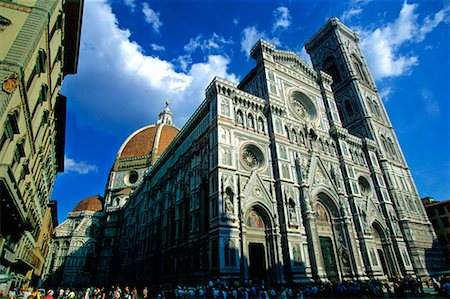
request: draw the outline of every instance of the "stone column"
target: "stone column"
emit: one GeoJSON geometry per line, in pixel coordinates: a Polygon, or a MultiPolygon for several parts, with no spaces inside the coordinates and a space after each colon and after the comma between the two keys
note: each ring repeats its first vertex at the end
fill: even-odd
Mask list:
{"type": "Polygon", "coordinates": [[[303,183],[300,187],[303,200],[302,205],[303,210],[304,208],[304,224],[307,237],[310,261],[313,278],[319,281],[323,281],[326,280],[326,273],[323,264],[323,260],[322,253],[317,230],[316,221],[317,213],[312,210],[312,206],[309,191],[309,185],[303,183]]]}
{"type": "Polygon", "coordinates": [[[355,237],[355,230],[353,224],[352,218],[348,212],[346,202],[347,204],[346,198],[342,190],[339,194],[339,198],[341,205],[341,210],[344,230],[343,233],[347,247],[348,247],[351,266],[352,274],[356,280],[363,281],[367,281],[368,278],[363,268],[363,263],[360,250],[355,237]]]}

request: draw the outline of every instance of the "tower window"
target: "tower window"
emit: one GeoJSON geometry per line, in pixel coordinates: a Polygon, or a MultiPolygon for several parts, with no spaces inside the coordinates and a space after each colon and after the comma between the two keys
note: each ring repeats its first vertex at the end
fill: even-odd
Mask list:
{"type": "Polygon", "coordinates": [[[350,101],[351,100],[346,100],[344,103],[344,104],[346,111],[347,115],[350,117],[354,115],[354,113],[352,105],[350,101]]]}
{"type": "Polygon", "coordinates": [[[359,78],[365,82],[369,83],[368,82],[367,77],[363,69],[363,66],[359,59],[354,55],[351,56],[351,57],[354,70],[359,78]]]}
{"type": "Polygon", "coordinates": [[[323,69],[324,71],[332,76],[333,80],[334,83],[338,83],[341,81],[341,77],[339,73],[338,68],[333,58],[331,56],[327,58],[326,58],[324,62],[323,69]]]}

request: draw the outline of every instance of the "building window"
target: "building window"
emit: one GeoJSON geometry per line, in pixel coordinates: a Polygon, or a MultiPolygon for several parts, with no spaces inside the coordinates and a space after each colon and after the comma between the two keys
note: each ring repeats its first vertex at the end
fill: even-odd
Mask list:
{"type": "Polygon", "coordinates": [[[18,123],[19,111],[17,110],[14,111],[8,114],[7,123],[6,121],[5,128],[5,137],[9,139],[11,139],[15,134],[19,134],[19,128],[18,123]]]}
{"type": "Polygon", "coordinates": [[[46,62],[47,56],[44,50],[42,49],[40,49],[38,53],[37,60],[35,67],[36,72],[37,74],[44,73],[46,69],[46,62]]]}

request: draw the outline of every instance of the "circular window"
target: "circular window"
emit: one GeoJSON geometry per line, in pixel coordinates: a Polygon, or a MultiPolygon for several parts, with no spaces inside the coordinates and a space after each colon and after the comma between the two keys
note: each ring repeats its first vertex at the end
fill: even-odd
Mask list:
{"type": "Polygon", "coordinates": [[[367,195],[370,193],[371,189],[370,184],[367,180],[367,179],[363,177],[359,177],[358,180],[359,187],[361,191],[361,194],[366,196],[367,195]]]}
{"type": "Polygon", "coordinates": [[[124,180],[127,185],[135,184],[138,180],[139,176],[138,172],[134,171],[130,171],[125,177],[125,180],[124,180]]]}
{"type": "Polygon", "coordinates": [[[317,116],[316,108],[315,107],[313,103],[308,96],[307,96],[303,93],[299,91],[295,90],[295,91],[291,92],[289,98],[289,102],[295,113],[300,119],[307,121],[312,121],[316,120],[317,116]]]}
{"type": "Polygon", "coordinates": [[[264,156],[262,152],[256,145],[252,144],[247,144],[242,148],[241,157],[242,161],[244,165],[248,168],[253,169],[251,170],[258,169],[264,167],[265,163],[264,160],[265,162],[264,156]]]}

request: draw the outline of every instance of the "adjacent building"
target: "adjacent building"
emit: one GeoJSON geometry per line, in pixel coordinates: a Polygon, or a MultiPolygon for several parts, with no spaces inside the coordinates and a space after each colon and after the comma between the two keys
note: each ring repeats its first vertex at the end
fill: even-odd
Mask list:
{"type": "Polygon", "coordinates": [[[445,252],[446,259],[444,263],[439,255],[432,260],[433,264],[433,267],[438,270],[436,272],[447,270],[447,273],[450,268],[450,204],[450,200],[440,201],[442,202],[435,201],[433,198],[427,197],[422,199],[424,205],[429,218],[433,226],[436,233],[439,244],[445,252]]]}
{"type": "Polygon", "coordinates": [[[54,224],[49,199],[57,172],[64,170],[64,154],[66,97],[60,93],[62,81],[66,75],[75,73],[77,69],[83,0],[15,0],[13,1],[0,1],[0,78],[2,78],[0,94],[0,185],[1,207],[0,246],[0,288],[4,289],[29,283],[38,284],[51,233],[54,224]]]}

